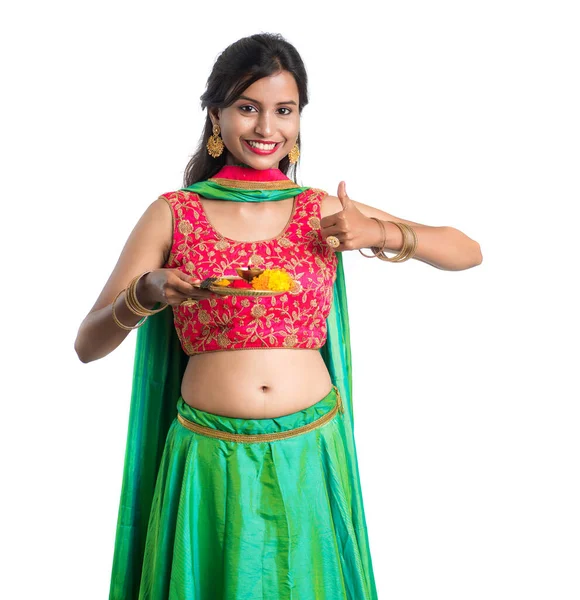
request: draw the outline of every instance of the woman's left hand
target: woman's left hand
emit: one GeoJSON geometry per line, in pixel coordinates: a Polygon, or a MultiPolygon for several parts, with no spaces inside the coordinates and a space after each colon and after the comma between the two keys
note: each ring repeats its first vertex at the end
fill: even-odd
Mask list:
{"type": "MultiPolygon", "coordinates": [[[[337,194],[344,210],[339,212],[322,218],[320,222],[322,237],[325,242],[328,236],[335,236],[341,244],[335,247],[329,244],[335,251],[354,250],[361,248],[367,248],[375,244],[377,235],[373,228],[372,220],[361,212],[347,195],[346,190],[345,181],[340,181],[337,194]],[[374,236],[369,239],[369,235],[374,236]]],[[[378,223],[374,223],[375,227],[379,227],[378,223]]]]}

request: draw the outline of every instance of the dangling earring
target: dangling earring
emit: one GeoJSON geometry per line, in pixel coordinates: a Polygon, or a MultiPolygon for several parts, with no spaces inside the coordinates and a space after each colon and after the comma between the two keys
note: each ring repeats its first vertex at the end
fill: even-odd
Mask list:
{"type": "Polygon", "coordinates": [[[213,124],[213,135],[209,138],[206,146],[209,154],[214,158],[218,157],[222,154],[224,147],[223,140],[219,136],[220,130],[220,126],[217,124],[213,124]]]}
{"type": "Polygon", "coordinates": [[[293,164],[297,162],[300,155],[300,153],[299,148],[297,143],[295,143],[295,144],[291,150],[288,155],[289,161],[292,165],[293,164]]]}

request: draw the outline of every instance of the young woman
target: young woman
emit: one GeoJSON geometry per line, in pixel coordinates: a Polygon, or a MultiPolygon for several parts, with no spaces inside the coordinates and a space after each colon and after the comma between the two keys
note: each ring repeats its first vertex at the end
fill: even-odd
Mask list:
{"type": "Polygon", "coordinates": [[[308,100],[306,71],[297,50],[279,35],[259,34],[232,43],[217,59],[201,100],[207,116],[201,145],[186,168],[184,189],[164,194],[149,206],[133,230],[106,285],[79,329],[75,347],[82,362],[97,360],[115,350],[133,328],[139,327],[127,448],[110,595],[111,599],[272,600],[371,600],[377,597],[354,443],[349,329],[341,252],[370,248],[379,269],[388,261],[421,260],[441,269],[458,270],[478,265],[482,259],[479,244],[452,227],[432,227],[408,221],[349,198],[341,181],[336,197],[316,188],[299,187],[292,178],[300,150],[300,115],[308,100]],[[233,290],[227,295],[199,287],[202,279],[235,276],[237,267],[269,270],[284,269],[293,282],[288,290],[255,295],[233,290]]]}

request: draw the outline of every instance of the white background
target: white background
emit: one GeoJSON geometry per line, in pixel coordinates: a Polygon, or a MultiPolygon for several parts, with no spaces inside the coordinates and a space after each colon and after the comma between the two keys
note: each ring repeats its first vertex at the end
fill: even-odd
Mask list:
{"type": "Polygon", "coordinates": [[[197,146],[204,119],[198,102],[217,54],[240,37],[263,31],[282,33],[301,53],[310,77],[310,100],[302,119],[301,183],[336,193],[340,179],[353,199],[422,224],[454,226],[481,243],[484,259],[481,266],[458,272],[444,271],[417,261],[391,265],[350,251],[344,254],[352,337],[356,441],[378,596],[390,600],[573,600],[580,596],[579,384],[575,370],[578,364],[577,224],[580,105],[578,21],[571,2],[461,1],[339,2],[117,2],[22,2],[0,15],[2,66],[1,148],[3,357],[1,454],[3,482],[0,543],[8,554],[0,584],[2,598],[104,599],[108,592],[126,438],[135,332],[108,357],[84,366],[72,349],[79,325],[97,297],[138,217],[159,194],[180,188],[184,166],[197,146]]]}

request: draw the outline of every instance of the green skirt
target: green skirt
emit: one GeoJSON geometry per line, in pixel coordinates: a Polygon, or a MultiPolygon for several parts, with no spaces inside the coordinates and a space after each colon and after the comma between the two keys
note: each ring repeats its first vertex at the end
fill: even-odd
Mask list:
{"type": "Polygon", "coordinates": [[[373,600],[377,598],[352,429],[346,419],[338,389],[334,385],[330,392],[317,403],[303,410],[276,418],[250,420],[213,414],[191,407],[180,397],[177,403],[178,414],[169,429],[156,482],[147,532],[139,594],[139,600],[373,600]]]}

